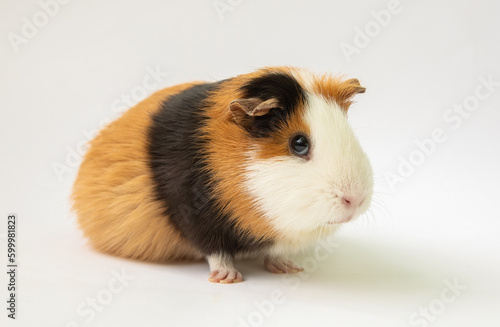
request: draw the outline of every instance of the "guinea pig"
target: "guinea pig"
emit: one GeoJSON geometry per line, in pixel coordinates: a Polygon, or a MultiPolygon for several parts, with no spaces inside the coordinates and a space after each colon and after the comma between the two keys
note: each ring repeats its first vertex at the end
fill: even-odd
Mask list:
{"type": "Polygon", "coordinates": [[[366,92],[357,79],[345,79],[329,75],[316,75],[306,70],[290,67],[270,67],[216,82],[196,82],[177,85],[157,92],[127,111],[118,119],[103,129],[91,143],[78,172],[72,193],[73,207],[84,235],[95,249],[118,256],[153,262],[171,262],[181,260],[207,260],[210,268],[209,281],[219,283],[233,283],[242,281],[242,276],[235,266],[235,257],[255,255],[264,258],[264,266],[272,273],[294,273],[304,270],[288,259],[292,255],[301,252],[367,210],[371,201],[373,186],[372,168],[346,118],[354,94],[366,92]]]}

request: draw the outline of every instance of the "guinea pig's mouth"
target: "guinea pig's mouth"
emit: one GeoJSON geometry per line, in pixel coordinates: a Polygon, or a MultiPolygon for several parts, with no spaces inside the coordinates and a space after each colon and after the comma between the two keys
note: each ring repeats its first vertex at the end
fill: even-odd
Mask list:
{"type": "Polygon", "coordinates": [[[354,214],[351,214],[341,219],[337,220],[332,220],[327,222],[327,224],[335,225],[345,223],[351,221],[354,216],[354,214]]]}

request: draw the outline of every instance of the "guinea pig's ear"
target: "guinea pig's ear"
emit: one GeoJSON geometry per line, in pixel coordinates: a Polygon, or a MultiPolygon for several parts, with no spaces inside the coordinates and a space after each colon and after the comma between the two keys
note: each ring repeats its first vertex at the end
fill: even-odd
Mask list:
{"type": "Polygon", "coordinates": [[[255,116],[262,116],[267,114],[271,109],[276,108],[282,108],[277,99],[272,98],[268,100],[264,101],[258,98],[250,98],[246,99],[238,99],[231,102],[229,108],[232,115],[234,121],[239,125],[247,129],[255,116]]]}
{"type": "Polygon", "coordinates": [[[365,93],[366,89],[365,87],[361,86],[359,80],[355,78],[353,78],[345,81],[347,91],[348,98],[349,98],[359,93],[365,93]]]}
{"type": "Polygon", "coordinates": [[[365,93],[366,88],[360,85],[359,79],[352,78],[344,81],[340,83],[335,96],[337,102],[346,113],[348,111],[349,107],[352,103],[352,98],[357,94],[361,93],[365,93]]]}

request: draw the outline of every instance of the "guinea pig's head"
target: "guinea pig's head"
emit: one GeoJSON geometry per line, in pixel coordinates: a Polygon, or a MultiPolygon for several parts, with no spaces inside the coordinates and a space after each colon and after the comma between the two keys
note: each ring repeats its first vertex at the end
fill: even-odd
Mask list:
{"type": "Polygon", "coordinates": [[[366,90],[354,79],[345,80],[325,75],[317,76],[305,71],[289,68],[270,68],[253,75],[239,88],[241,97],[232,101],[230,107],[233,122],[247,134],[249,144],[243,165],[243,183],[254,204],[280,233],[294,235],[344,223],[353,220],[368,209],[372,197],[373,175],[370,163],[347,120],[347,113],[353,96],[366,90]]]}

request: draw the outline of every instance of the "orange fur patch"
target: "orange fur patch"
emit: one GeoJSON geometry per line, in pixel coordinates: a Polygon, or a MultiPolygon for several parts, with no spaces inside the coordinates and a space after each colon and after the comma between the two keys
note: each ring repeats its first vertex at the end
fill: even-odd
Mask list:
{"type": "Polygon", "coordinates": [[[129,110],[121,117],[108,126],[93,140],[81,166],[73,190],[73,208],[78,216],[78,224],[94,248],[103,252],[129,258],[157,262],[188,259],[199,260],[204,257],[169,223],[162,206],[154,197],[151,172],[148,165],[147,138],[147,130],[151,123],[151,115],[159,109],[161,103],[168,97],[198,83],[188,83],[161,90],[129,110]]]}
{"type": "Polygon", "coordinates": [[[325,74],[314,79],[313,86],[313,92],[335,102],[345,111],[346,113],[352,103],[352,97],[358,93],[364,93],[366,89],[360,85],[358,79],[353,79],[343,80],[341,77],[325,74]]]}
{"type": "Polygon", "coordinates": [[[291,155],[289,148],[289,139],[291,136],[300,132],[310,136],[310,128],[305,122],[304,118],[305,110],[302,103],[289,118],[286,124],[282,125],[272,138],[264,138],[256,139],[255,141],[257,152],[256,157],[260,159],[267,159],[279,156],[287,156],[291,155]]]}

